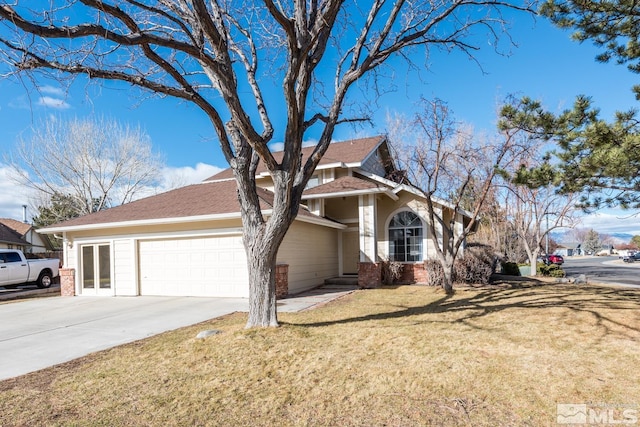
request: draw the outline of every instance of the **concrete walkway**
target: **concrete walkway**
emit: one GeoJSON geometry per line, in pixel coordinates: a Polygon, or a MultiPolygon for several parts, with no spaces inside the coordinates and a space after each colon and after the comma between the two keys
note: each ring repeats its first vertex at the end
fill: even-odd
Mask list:
{"type": "MultiPolygon", "coordinates": [[[[234,312],[248,310],[248,300],[239,298],[152,297],[141,296],[137,297],[53,297],[21,300],[0,305],[0,380],[21,375],[81,357],[91,353],[152,336],[167,331],[191,325],[234,312]]],[[[352,292],[355,288],[335,286],[317,289],[289,298],[278,300],[278,311],[283,312],[297,312],[315,307],[352,292]]]]}

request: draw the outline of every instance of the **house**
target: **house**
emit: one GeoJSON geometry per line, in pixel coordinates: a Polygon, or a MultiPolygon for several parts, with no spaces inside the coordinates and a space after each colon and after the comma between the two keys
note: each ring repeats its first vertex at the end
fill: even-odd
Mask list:
{"type": "MultiPolygon", "coordinates": [[[[248,297],[248,278],[236,184],[231,170],[227,169],[201,183],[187,186],[47,227],[42,232],[62,235],[64,243],[63,293],[79,295],[159,295],[248,297]]],[[[380,283],[381,265],[379,261],[389,259],[404,263],[405,280],[425,281],[424,260],[436,253],[427,228],[428,217],[423,194],[411,186],[387,179],[397,173],[384,135],[331,144],[310,180],[299,212],[279,249],[277,279],[280,295],[300,292],[322,284],[325,279],[341,276],[356,277],[362,286],[374,286],[380,283]]],[[[256,176],[263,215],[269,216],[273,198],[272,181],[266,169],[259,165],[256,176]]],[[[456,212],[443,201],[436,201],[446,217],[454,215],[460,229],[465,221],[462,212],[456,212]]],[[[302,156],[308,156],[313,148],[305,148],[302,156]]]]}
{"type": "Polygon", "coordinates": [[[0,249],[17,249],[25,251],[29,244],[20,234],[10,227],[6,226],[4,223],[0,222],[0,249]]]}
{"type": "Polygon", "coordinates": [[[43,235],[37,232],[31,224],[8,218],[0,218],[0,224],[11,229],[19,235],[26,243],[21,249],[26,253],[40,253],[52,251],[52,246],[50,240],[46,234],[43,235]]]}

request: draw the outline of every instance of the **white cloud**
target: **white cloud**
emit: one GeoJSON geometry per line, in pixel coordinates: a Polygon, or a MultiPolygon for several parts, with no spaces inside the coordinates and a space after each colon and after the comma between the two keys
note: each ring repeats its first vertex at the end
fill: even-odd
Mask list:
{"type": "Polygon", "coordinates": [[[45,85],[38,88],[39,91],[46,94],[53,95],[60,97],[64,96],[65,93],[63,89],[47,85],[45,85]]]}
{"type": "Polygon", "coordinates": [[[280,143],[273,143],[269,145],[269,148],[271,152],[279,152],[284,150],[284,143],[282,142],[278,142],[280,143]]]}
{"type": "Polygon", "coordinates": [[[47,108],[64,109],[68,109],[72,106],[63,100],[47,96],[42,96],[44,97],[40,97],[37,103],[38,105],[43,106],[47,108]]]}
{"type": "Polygon", "coordinates": [[[622,233],[626,233],[634,235],[640,235],[640,213],[636,210],[608,209],[584,216],[583,215],[580,227],[585,228],[591,228],[602,234],[622,233]]]}
{"type": "Polygon", "coordinates": [[[223,168],[203,163],[197,163],[195,167],[188,166],[182,167],[167,167],[163,168],[162,175],[163,176],[161,186],[163,191],[173,188],[201,182],[223,170],[223,168]]]}
{"type": "Polygon", "coordinates": [[[162,169],[160,181],[158,186],[141,188],[134,194],[134,200],[152,196],[161,193],[174,189],[192,184],[199,183],[223,170],[222,168],[203,163],[199,163],[194,167],[189,166],[181,167],[174,167],[166,166],[162,169]]]}
{"type": "Polygon", "coordinates": [[[29,205],[30,198],[29,197],[30,190],[27,188],[13,182],[10,178],[10,168],[0,163],[0,218],[10,218],[18,220],[22,220],[23,216],[23,210],[22,205],[29,205]]]}

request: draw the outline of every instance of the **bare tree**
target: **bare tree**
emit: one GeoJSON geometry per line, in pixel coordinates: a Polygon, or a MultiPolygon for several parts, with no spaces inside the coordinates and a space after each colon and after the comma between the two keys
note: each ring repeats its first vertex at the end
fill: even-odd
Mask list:
{"type": "Polygon", "coordinates": [[[526,149],[512,133],[505,132],[499,137],[492,140],[484,140],[477,137],[470,129],[455,122],[446,104],[440,100],[428,101],[424,100],[424,110],[416,114],[412,120],[398,119],[391,125],[391,136],[400,168],[405,169],[411,183],[425,194],[427,206],[429,235],[435,247],[437,257],[444,270],[444,290],[450,294],[453,290],[453,279],[454,263],[466,238],[476,230],[480,213],[494,186],[494,181],[498,174],[526,149]],[[456,216],[463,214],[468,217],[462,226],[457,225],[456,216]]]}
{"type": "Polygon", "coordinates": [[[61,196],[72,204],[75,217],[129,202],[140,195],[146,195],[157,185],[162,164],[158,155],[153,152],[150,138],[138,127],[123,126],[111,119],[73,119],[68,121],[55,118],[50,118],[34,127],[30,137],[20,139],[7,161],[17,182],[35,190],[35,195],[41,206],[45,206],[51,201],[61,196]]]}
{"type": "Polygon", "coordinates": [[[473,235],[469,236],[468,240],[472,242],[476,242],[491,246],[503,261],[510,261],[519,263],[528,258],[525,250],[515,230],[514,225],[508,218],[508,208],[505,204],[504,196],[505,192],[499,185],[491,189],[479,214],[478,229],[473,235]]]}
{"type": "Polygon", "coordinates": [[[237,182],[248,263],[250,293],[248,326],[277,326],[274,279],[276,255],[287,230],[297,214],[304,187],[331,142],[335,127],[341,122],[365,118],[349,116],[347,95],[351,87],[369,74],[374,84],[390,58],[415,59],[415,48],[423,47],[427,56],[431,49],[458,50],[472,57],[481,44],[497,46],[506,24],[503,13],[509,10],[533,12],[527,3],[496,0],[422,1],[418,2],[374,0],[365,4],[338,0],[254,1],[156,0],[105,0],[51,1],[38,7],[16,0],[0,2],[0,19],[4,27],[0,34],[0,43],[6,46],[0,53],[14,70],[27,71],[41,70],[84,75],[94,78],[124,81],[157,94],[181,99],[197,105],[209,118],[237,182]],[[255,170],[261,160],[274,180],[273,214],[267,220],[262,216],[256,191],[255,170]],[[301,159],[302,140],[313,130],[320,137],[311,156],[301,159]],[[284,157],[278,162],[266,145],[278,134],[284,141],[284,157]],[[272,117],[285,117],[276,130],[272,117]],[[274,84],[282,90],[279,95],[273,93],[274,84]],[[482,30],[480,38],[471,38],[482,30]]]}
{"type": "Polygon", "coordinates": [[[531,268],[531,275],[536,276],[537,259],[546,240],[552,231],[559,228],[569,228],[574,226],[577,220],[575,215],[577,210],[576,205],[577,199],[573,194],[565,195],[557,194],[556,188],[550,186],[535,188],[531,188],[525,185],[519,185],[509,182],[506,186],[507,190],[505,195],[504,204],[507,209],[507,216],[514,226],[514,230],[525,249],[531,268]]]}

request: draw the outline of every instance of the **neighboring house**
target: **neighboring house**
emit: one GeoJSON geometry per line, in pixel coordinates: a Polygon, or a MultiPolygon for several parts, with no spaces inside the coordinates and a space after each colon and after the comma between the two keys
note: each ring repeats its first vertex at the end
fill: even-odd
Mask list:
{"type": "Polygon", "coordinates": [[[23,250],[26,253],[40,253],[52,251],[52,246],[47,235],[40,235],[33,227],[33,226],[27,223],[12,219],[4,218],[0,218],[0,224],[1,224],[13,230],[24,239],[27,243],[23,250]]]}
{"type": "Polygon", "coordinates": [[[562,255],[560,256],[567,257],[574,256],[574,249],[565,247],[559,247],[552,253],[556,255],[562,255]]]}
{"type": "Polygon", "coordinates": [[[581,242],[575,242],[571,241],[569,242],[565,242],[561,245],[559,245],[557,250],[554,253],[564,256],[579,256],[584,255],[581,242]]]}
{"type": "MultiPolygon", "coordinates": [[[[248,297],[248,277],[236,183],[231,170],[227,169],[199,184],[192,185],[50,226],[40,232],[62,234],[64,241],[64,267],[72,269],[62,273],[73,279],[72,294],[95,295],[166,295],[248,297]]],[[[362,287],[380,284],[381,260],[391,259],[405,264],[405,279],[409,281],[424,280],[424,260],[436,254],[429,237],[424,196],[416,188],[384,178],[398,174],[388,148],[386,138],[379,136],[331,144],[308,184],[298,216],[291,226],[278,252],[278,282],[289,287],[279,294],[295,293],[321,285],[325,279],[341,276],[357,277],[362,287]]],[[[261,164],[255,175],[264,216],[270,216],[273,197],[271,177],[261,164]]],[[[436,201],[447,219],[454,215],[460,232],[466,217],[442,201],[436,201]]],[[[305,148],[302,156],[308,156],[313,148],[305,148]]]]}
{"type": "Polygon", "coordinates": [[[0,249],[17,249],[25,251],[29,244],[22,236],[10,227],[7,226],[0,222],[0,249]]]}

